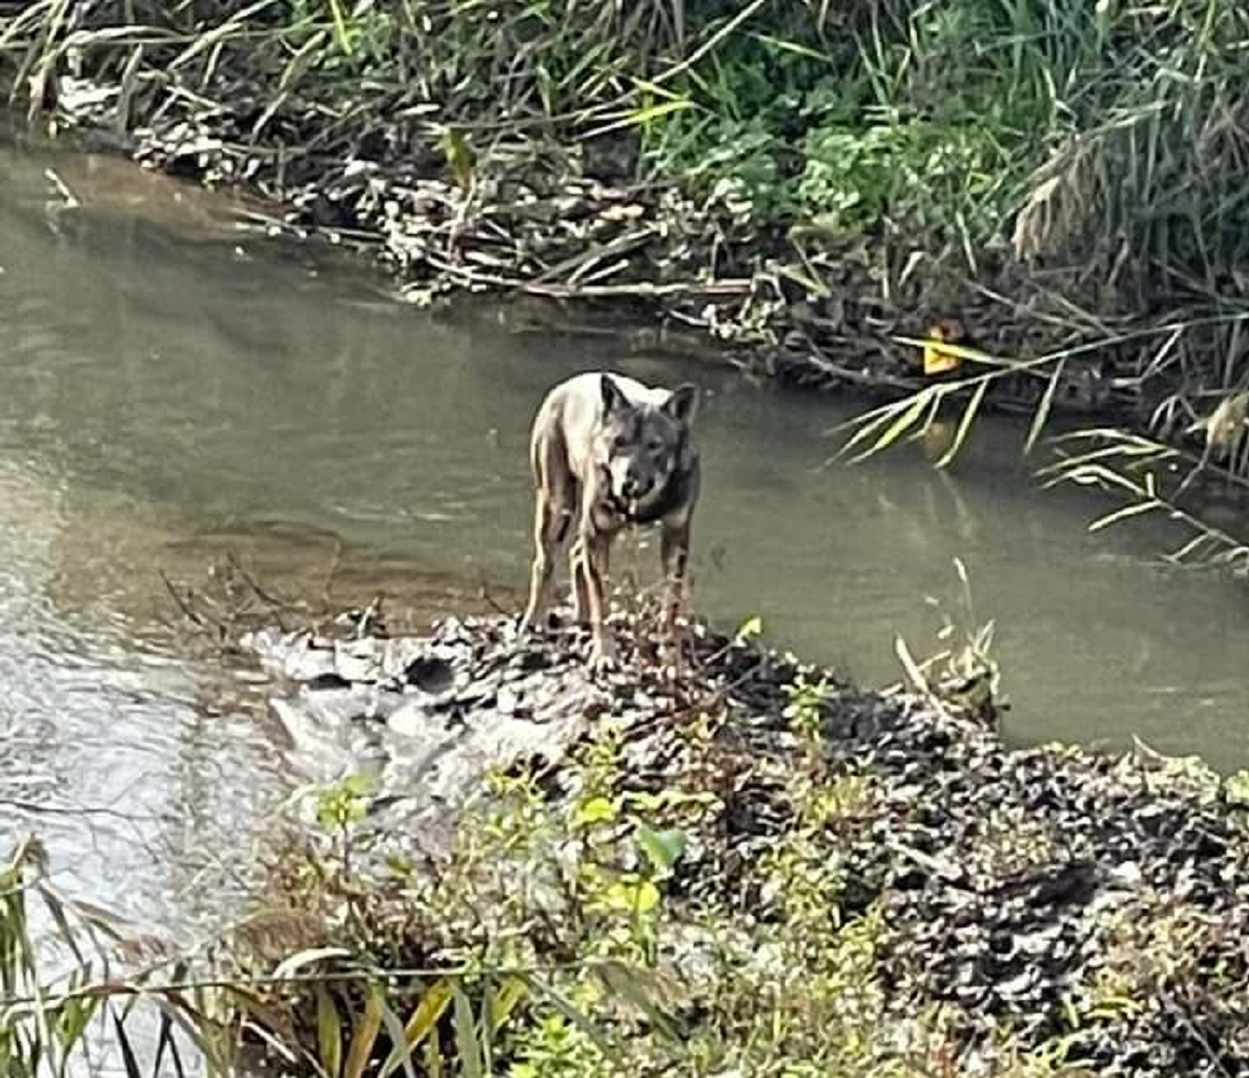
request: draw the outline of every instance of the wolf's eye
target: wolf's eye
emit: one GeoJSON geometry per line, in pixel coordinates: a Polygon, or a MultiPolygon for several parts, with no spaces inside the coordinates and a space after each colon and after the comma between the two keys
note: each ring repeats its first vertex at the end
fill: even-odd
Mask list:
{"type": "Polygon", "coordinates": [[[656,439],[652,439],[647,442],[647,450],[653,455],[657,455],[664,449],[664,443],[661,441],[656,439]]]}

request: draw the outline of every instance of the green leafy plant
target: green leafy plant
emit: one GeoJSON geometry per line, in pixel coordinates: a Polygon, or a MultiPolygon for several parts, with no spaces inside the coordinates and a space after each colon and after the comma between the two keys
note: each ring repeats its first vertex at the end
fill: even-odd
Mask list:
{"type": "Polygon", "coordinates": [[[347,775],[334,783],[309,785],[295,789],[286,802],[291,805],[311,800],[315,820],[320,828],[335,841],[342,871],[348,875],[351,870],[352,836],[354,827],[366,818],[371,794],[376,783],[373,776],[365,774],[347,775]]]}

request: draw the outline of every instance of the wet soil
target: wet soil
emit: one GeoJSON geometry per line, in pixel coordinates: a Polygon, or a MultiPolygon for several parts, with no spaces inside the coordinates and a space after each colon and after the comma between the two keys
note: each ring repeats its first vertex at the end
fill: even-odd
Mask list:
{"type": "Polygon", "coordinates": [[[775,898],[759,891],[751,868],[797,823],[785,780],[810,763],[809,746],[786,718],[786,685],[824,675],[831,687],[819,709],[821,763],[828,777],[865,777],[872,793],[843,818],[830,822],[819,840],[846,876],[842,910],[828,912],[830,934],[850,915],[878,904],[889,927],[881,971],[899,1019],[923,1006],[944,1005],[964,1050],[990,1045],[1000,1030],[1012,1029],[1027,1048],[1070,1036],[1071,1055],[1100,1073],[1134,1075],[1231,1075],[1249,1070],[1249,833],[1236,789],[1195,764],[1148,755],[1090,756],[1063,747],[1011,750],[997,738],[991,707],[975,718],[932,696],[869,693],[748,641],[728,639],[698,625],[691,631],[692,662],[676,676],[655,666],[646,620],[618,612],[614,626],[625,646],[621,670],[601,677],[588,673],[583,636],[565,625],[542,639],[519,639],[514,617],[447,618],[423,636],[396,636],[345,617],[330,632],[252,633],[246,643],[288,682],[272,703],[291,735],[294,756],[314,770],[346,754],[382,777],[370,817],[378,865],[396,850],[427,864],[444,857],[461,811],[491,769],[539,765],[557,797],[563,759],[604,714],[623,726],[630,787],[654,792],[697,784],[716,793],[722,806],[714,822],[692,838],[668,890],[677,902],[713,895],[753,921],[767,921],[775,898]],[[699,747],[685,732],[696,716],[719,715],[711,744],[699,747]]]}

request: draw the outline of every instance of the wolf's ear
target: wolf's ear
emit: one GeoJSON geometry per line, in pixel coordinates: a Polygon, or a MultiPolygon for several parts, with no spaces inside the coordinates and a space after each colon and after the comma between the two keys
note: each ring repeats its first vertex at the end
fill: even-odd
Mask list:
{"type": "Polygon", "coordinates": [[[688,425],[693,421],[697,411],[699,399],[699,392],[696,386],[689,383],[685,383],[673,391],[662,407],[663,411],[673,418],[688,425]]]}
{"type": "Polygon", "coordinates": [[[627,409],[628,401],[619,387],[609,375],[603,373],[600,377],[600,383],[602,399],[603,415],[609,415],[616,411],[621,411],[627,409]]]}

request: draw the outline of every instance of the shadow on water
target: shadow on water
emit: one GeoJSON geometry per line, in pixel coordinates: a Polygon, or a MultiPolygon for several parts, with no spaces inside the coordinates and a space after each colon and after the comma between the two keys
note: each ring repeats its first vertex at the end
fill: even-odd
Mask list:
{"type": "MultiPolygon", "coordinates": [[[[528,422],[545,388],[568,372],[609,363],[650,380],[697,379],[708,391],[698,423],[708,476],[695,530],[695,597],[700,610],[728,625],[757,612],[776,640],[876,684],[897,678],[893,634],[905,635],[918,655],[932,651],[938,620],[924,596],[958,597],[952,557],[966,561],[980,618],[995,617],[1011,712],[1007,732],[1021,742],[1059,738],[1120,747],[1136,733],[1163,751],[1201,751],[1222,768],[1249,764],[1242,641],[1249,616],[1241,589],[1224,581],[1162,570],[1148,560],[1166,534],[1147,525],[1089,536],[1082,524],[1105,506],[1074,490],[1039,496],[1025,481],[1016,427],[984,422],[952,473],[935,473],[916,446],[864,467],[818,470],[832,445],[824,432],[850,413],[845,404],[786,393],[720,370],[616,355],[583,341],[511,335],[487,319],[442,321],[389,300],[363,275],[235,230],[227,204],[112,162],[0,150],[0,301],[7,316],[0,351],[0,657],[7,693],[0,705],[0,796],[27,803],[18,821],[46,834],[56,868],[79,893],[170,930],[219,915],[231,882],[227,856],[262,833],[265,810],[288,783],[274,732],[241,675],[185,660],[155,621],[167,601],[157,567],[193,580],[215,552],[243,546],[267,580],[307,592],[321,587],[334,560],[339,597],[381,589],[429,613],[480,605],[481,583],[505,606],[518,603],[529,556],[528,422]],[[46,815],[50,806],[106,807],[99,817],[46,815]]],[[[643,550],[637,565],[649,578],[656,555],[643,550]]]]}

